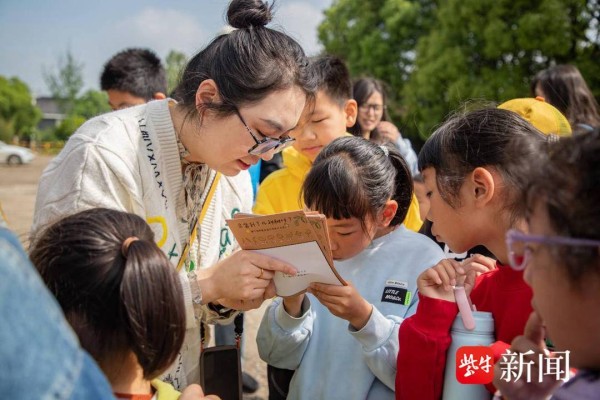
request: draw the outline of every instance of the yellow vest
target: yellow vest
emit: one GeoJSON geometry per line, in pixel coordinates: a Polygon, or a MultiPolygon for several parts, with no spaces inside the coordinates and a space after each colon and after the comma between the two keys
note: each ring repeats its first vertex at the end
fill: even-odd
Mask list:
{"type": "MultiPolygon", "coordinates": [[[[259,186],[253,211],[257,214],[271,214],[302,209],[303,205],[300,198],[302,185],[304,180],[312,165],[309,159],[292,147],[283,150],[283,161],[284,167],[270,174],[259,186]]],[[[415,195],[413,194],[407,215],[403,223],[407,228],[416,232],[421,228],[423,222],[420,218],[418,201],[415,195]]]]}

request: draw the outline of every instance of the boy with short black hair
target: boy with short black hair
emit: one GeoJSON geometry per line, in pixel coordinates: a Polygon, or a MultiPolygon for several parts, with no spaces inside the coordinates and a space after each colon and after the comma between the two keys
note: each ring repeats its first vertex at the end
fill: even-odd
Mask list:
{"type": "MultiPolygon", "coordinates": [[[[289,134],[295,141],[292,147],[283,151],[283,168],[270,174],[261,184],[258,190],[254,210],[258,214],[270,214],[301,209],[303,208],[300,196],[303,182],[315,159],[322,149],[336,138],[349,135],[345,130],[354,125],[357,117],[357,103],[352,97],[352,85],[348,69],[341,59],[329,55],[311,59],[310,66],[311,72],[318,82],[318,89],[314,103],[305,108],[299,126],[289,134]]],[[[419,214],[417,198],[413,196],[413,200],[404,223],[408,229],[418,231],[422,224],[419,214]]]]}
{"type": "Polygon", "coordinates": [[[159,57],[149,49],[131,48],[122,51],[113,56],[104,66],[100,79],[101,89],[107,92],[109,99],[109,104],[113,110],[121,109],[145,103],[151,100],[166,99],[167,87],[166,73],[159,57]]]}

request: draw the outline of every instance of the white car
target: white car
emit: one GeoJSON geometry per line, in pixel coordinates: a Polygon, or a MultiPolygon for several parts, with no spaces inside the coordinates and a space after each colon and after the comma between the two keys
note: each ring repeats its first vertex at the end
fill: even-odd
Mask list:
{"type": "Polygon", "coordinates": [[[30,150],[26,148],[18,146],[10,145],[0,141],[0,163],[6,163],[10,165],[15,165],[27,163],[31,162],[35,157],[34,153],[30,150]]]}

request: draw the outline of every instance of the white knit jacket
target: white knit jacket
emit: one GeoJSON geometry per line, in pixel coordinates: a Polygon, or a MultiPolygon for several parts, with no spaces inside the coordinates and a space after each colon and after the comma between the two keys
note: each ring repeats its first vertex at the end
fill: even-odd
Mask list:
{"type": "MultiPolygon", "coordinates": [[[[32,241],[41,228],[65,216],[90,208],[103,207],[135,213],[145,218],[152,228],[158,245],[176,266],[188,237],[189,228],[183,218],[186,209],[182,186],[182,168],[173,125],[169,111],[169,100],[162,100],[135,107],[102,115],[88,121],[73,134],[62,151],[48,166],[41,177],[37,195],[32,234],[32,241]]],[[[199,238],[189,253],[199,267],[209,267],[235,250],[238,246],[224,221],[236,212],[251,212],[252,200],[252,189],[248,172],[232,177],[221,177],[199,232],[199,238]]],[[[182,271],[180,275],[185,296],[187,328],[185,341],[178,360],[165,377],[180,389],[199,380],[200,328],[194,317],[190,287],[186,273],[182,271]]],[[[219,317],[206,309],[202,319],[211,323],[219,317]]]]}

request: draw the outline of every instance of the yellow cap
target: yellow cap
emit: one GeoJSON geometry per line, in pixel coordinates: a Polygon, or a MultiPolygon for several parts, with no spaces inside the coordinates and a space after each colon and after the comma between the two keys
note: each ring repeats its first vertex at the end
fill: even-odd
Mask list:
{"type": "Polygon", "coordinates": [[[543,97],[539,96],[535,98],[520,98],[507,101],[499,105],[498,108],[512,111],[518,114],[542,132],[546,134],[554,134],[560,136],[572,136],[572,131],[571,126],[566,118],[558,109],[546,102],[543,97]]]}

